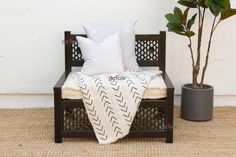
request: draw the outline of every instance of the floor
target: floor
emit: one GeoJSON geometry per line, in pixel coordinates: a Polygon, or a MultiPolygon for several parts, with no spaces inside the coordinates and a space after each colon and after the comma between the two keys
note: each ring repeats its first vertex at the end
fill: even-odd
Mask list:
{"type": "Polygon", "coordinates": [[[148,139],[123,139],[113,144],[107,145],[99,145],[95,139],[65,139],[62,144],[54,144],[53,112],[53,108],[47,109],[0,109],[0,156],[7,157],[17,156],[18,157],[51,157],[55,156],[80,157],[110,157],[114,156],[135,157],[155,157],[159,156],[164,157],[202,157],[210,156],[219,157],[236,157],[236,107],[218,107],[214,109],[214,117],[212,121],[204,122],[193,122],[184,120],[179,117],[179,108],[175,108],[174,144],[166,144],[164,139],[158,139],[154,138],[148,139]]]}

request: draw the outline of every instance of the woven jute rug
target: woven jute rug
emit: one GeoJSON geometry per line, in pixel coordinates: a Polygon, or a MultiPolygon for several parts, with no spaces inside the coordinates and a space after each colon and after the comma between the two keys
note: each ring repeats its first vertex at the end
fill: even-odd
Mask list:
{"type": "Polygon", "coordinates": [[[184,120],[179,117],[179,108],[175,108],[175,113],[174,144],[166,144],[164,139],[151,138],[141,139],[125,138],[113,144],[107,145],[99,145],[96,139],[65,139],[62,144],[54,144],[54,134],[53,109],[0,109],[0,156],[3,157],[7,156],[26,157],[58,157],[62,156],[73,157],[117,157],[121,156],[128,157],[179,157],[212,157],[236,157],[236,108],[231,107],[214,108],[214,117],[212,121],[204,122],[192,122],[184,120]]]}

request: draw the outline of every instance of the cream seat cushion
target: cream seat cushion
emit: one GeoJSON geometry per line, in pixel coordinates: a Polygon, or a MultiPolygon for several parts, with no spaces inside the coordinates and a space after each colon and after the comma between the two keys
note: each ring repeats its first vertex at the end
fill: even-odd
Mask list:
{"type": "MultiPolygon", "coordinates": [[[[163,78],[160,76],[156,76],[155,78],[150,81],[146,89],[145,90],[143,97],[143,99],[158,99],[165,98],[167,93],[166,92],[166,87],[163,78]]],[[[72,72],[68,77],[64,84],[62,88],[62,99],[82,99],[83,97],[81,89],[76,85],[76,81],[72,76],[74,72],[72,72]]]]}

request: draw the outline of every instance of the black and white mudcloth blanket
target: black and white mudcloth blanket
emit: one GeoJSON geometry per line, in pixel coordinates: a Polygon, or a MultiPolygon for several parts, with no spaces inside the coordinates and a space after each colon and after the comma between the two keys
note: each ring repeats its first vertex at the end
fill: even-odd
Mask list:
{"type": "Polygon", "coordinates": [[[150,80],[160,73],[159,71],[148,70],[150,71],[132,72],[126,72],[118,74],[100,75],[89,76],[79,72],[73,74],[76,79],[77,85],[81,88],[83,95],[83,101],[90,121],[92,125],[97,138],[100,144],[108,144],[114,142],[119,139],[122,138],[128,134],[133,120],[140,103],[146,87],[150,80]]]}

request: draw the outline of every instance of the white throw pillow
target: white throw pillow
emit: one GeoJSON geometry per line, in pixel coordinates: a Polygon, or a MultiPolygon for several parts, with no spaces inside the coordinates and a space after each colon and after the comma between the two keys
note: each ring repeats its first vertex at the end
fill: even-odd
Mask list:
{"type": "Polygon", "coordinates": [[[120,34],[122,51],[123,57],[123,61],[125,69],[126,70],[134,71],[138,71],[140,70],[138,64],[136,60],[135,49],[135,28],[136,20],[135,22],[131,22],[126,24],[118,24],[107,26],[86,25],[84,25],[84,29],[88,37],[89,38],[95,41],[99,42],[103,40],[108,36],[109,36],[115,32],[119,32],[120,34]]]}
{"type": "Polygon", "coordinates": [[[85,62],[82,67],[81,72],[82,72],[89,75],[102,74],[115,73],[119,73],[124,72],[124,67],[122,59],[122,53],[121,44],[120,40],[119,33],[116,33],[106,38],[102,41],[100,42],[96,42],[90,39],[78,36],[76,37],[84,60],[85,62]]]}

